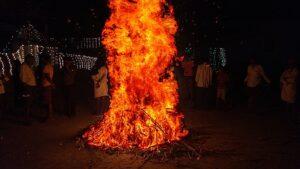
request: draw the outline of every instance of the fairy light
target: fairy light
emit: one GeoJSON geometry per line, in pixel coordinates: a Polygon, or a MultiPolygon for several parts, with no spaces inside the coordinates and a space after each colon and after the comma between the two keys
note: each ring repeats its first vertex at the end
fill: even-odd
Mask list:
{"type": "Polygon", "coordinates": [[[222,66],[225,67],[227,63],[226,52],[227,51],[223,48],[220,48],[220,61],[222,66]]]}
{"type": "Polygon", "coordinates": [[[84,55],[70,54],[66,54],[65,57],[71,58],[72,61],[77,68],[78,69],[80,69],[91,70],[93,66],[94,66],[97,59],[97,58],[84,55]]]}
{"type": "Polygon", "coordinates": [[[226,52],[225,48],[210,48],[209,53],[211,64],[214,70],[218,70],[221,67],[225,67],[227,63],[226,52]]]}
{"type": "Polygon", "coordinates": [[[5,71],[5,68],[4,63],[2,59],[2,57],[0,57],[1,70],[1,74],[4,75],[5,71]]]}
{"type": "MultiPolygon", "coordinates": [[[[92,49],[99,48],[101,45],[101,38],[99,37],[95,38],[83,38],[78,44],[77,42],[76,48],[79,49],[92,49]]],[[[70,42],[73,43],[72,39],[71,38],[70,42]]]]}
{"type": "Polygon", "coordinates": [[[8,53],[5,53],[5,55],[7,59],[9,66],[9,72],[11,76],[13,73],[13,68],[11,63],[11,59],[9,57],[8,53]]]}
{"type": "Polygon", "coordinates": [[[20,49],[18,49],[14,55],[17,55],[16,59],[17,57],[17,61],[18,59],[21,63],[21,60],[20,49]]]}
{"type": "Polygon", "coordinates": [[[34,56],[33,49],[32,45],[29,45],[29,53],[34,56]]]}
{"type": "Polygon", "coordinates": [[[39,50],[39,46],[38,45],[34,45],[34,47],[32,48],[34,56],[36,61],[36,65],[39,65],[40,61],[39,55],[41,54],[39,50]]]}
{"type": "Polygon", "coordinates": [[[12,59],[15,60],[16,60],[16,57],[14,53],[10,54],[12,55],[12,59]]]}
{"type": "Polygon", "coordinates": [[[25,60],[25,56],[24,45],[21,45],[20,50],[20,54],[19,52],[20,56],[20,61],[22,64],[25,60]]]}
{"type": "MultiPolygon", "coordinates": [[[[36,65],[39,65],[39,55],[47,48],[48,52],[51,57],[52,62],[54,65],[58,65],[59,69],[63,68],[64,64],[64,57],[69,57],[79,70],[80,69],[91,70],[93,66],[94,66],[97,59],[97,58],[89,56],[76,54],[66,54],[66,55],[60,52],[58,52],[58,47],[47,47],[36,45],[27,45],[26,49],[29,53],[35,57],[36,65]]],[[[18,60],[22,63],[25,61],[25,45],[21,45],[17,51],[8,55],[8,53],[2,55],[6,56],[9,66],[9,72],[12,74],[13,71],[12,60],[18,60]]],[[[5,72],[5,65],[3,61],[2,59],[2,72],[5,72]]],[[[94,45],[97,43],[96,40],[100,41],[100,39],[96,38],[95,37],[95,41],[94,45]]]]}
{"type": "Polygon", "coordinates": [[[59,53],[59,68],[62,69],[64,65],[63,55],[64,56],[62,53],[59,53]]]}
{"type": "Polygon", "coordinates": [[[217,56],[217,48],[211,48],[209,54],[210,52],[210,61],[213,68],[215,71],[217,68],[217,58],[216,60],[217,56]]]}

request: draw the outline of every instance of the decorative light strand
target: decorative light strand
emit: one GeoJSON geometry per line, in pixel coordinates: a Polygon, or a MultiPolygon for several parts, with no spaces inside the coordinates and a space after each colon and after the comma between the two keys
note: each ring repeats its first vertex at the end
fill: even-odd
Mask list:
{"type": "Polygon", "coordinates": [[[5,73],[5,67],[1,56],[0,58],[1,70],[1,74],[4,75],[5,73]]]}
{"type": "Polygon", "coordinates": [[[8,53],[5,53],[5,55],[7,59],[9,66],[9,71],[10,75],[13,75],[13,69],[12,65],[11,60],[9,57],[8,53]]]}

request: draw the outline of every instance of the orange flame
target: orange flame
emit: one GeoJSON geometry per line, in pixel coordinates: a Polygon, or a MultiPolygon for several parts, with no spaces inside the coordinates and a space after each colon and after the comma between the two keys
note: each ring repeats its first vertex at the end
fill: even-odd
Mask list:
{"type": "Polygon", "coordinates": [[[188,131],[183,129],[182,123],[183,115],[175,111],[178,102],[177,83],[172,72],[168,72],[170,76],[166,78],[162,78],[162,76],[170,65],[177,51],[176,49],[174,36],[177,30],[177,24],[174,18],[173,7],[166,5],[166,0],[109,0],[109,6],[112,12],[110,18],[106,23],[105,27],[102,33],[103,39],[103,43],[108,52],[108,63],[110,78],[112,86],[112,97],[110,109],[104,116],[103,120],[91,127],[89,131],[85,133],[83,137],[87,140],[90,145],[103,148],[115,148],[124,149],[137,147],[141,149],[146,149],[158,145],[178,140],[187,135],[188,131]]]}

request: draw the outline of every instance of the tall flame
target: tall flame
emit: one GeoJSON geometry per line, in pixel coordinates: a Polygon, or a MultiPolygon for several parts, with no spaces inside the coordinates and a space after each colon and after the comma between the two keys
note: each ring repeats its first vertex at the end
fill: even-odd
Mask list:
{"type": "Polygon", "coordinates": [[[178,140],[187,135],[188,131],[183,129],[182,123],[183,115],[175,111],[178,102],[177,83],[172,72],[168,72],[169,76],[162,77],[171,63],[177,51],[176,49],[174,36],[177,30],[177,24],[174,18],[173,9],[165,0],[109,0],[109,7],[111,10],[111,15],[102,33],[103,38],[102,42],[107,50],[108,54],[108,65],[112,89],[112,97],[110,109],[104,116],[103,120],[90,128],[90,130],[83,135],[90,145],[103,148],[117,148],[121,149],[137,147],[141,149],[146,149],[151,147],[169,142],[178,140]]]}

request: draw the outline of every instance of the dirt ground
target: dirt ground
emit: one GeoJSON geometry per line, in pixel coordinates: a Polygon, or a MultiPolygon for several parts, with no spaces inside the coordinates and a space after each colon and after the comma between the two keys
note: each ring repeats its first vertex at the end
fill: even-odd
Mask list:
{"type": "Polygon", "coordinates": [[[165,162],[154,160],[145,161],[144,159],[133,154],[108,154],[99,150],[81,149],[76,144],[75,138],[81,131],[92,123],[96,118],[90,114],[87,108],[82,107],[76,117],[71,119],[62,116],[58,116],[53,120],[43,123],[36,121],[30,126],[26,126],[7,120],[3,120],[0,125],[0,168],[5,169],[114,169],[203,169],[300,169],[300,138],[299,125],[290,122],[288,118],[283,113],[277,112],[270,112],[262,114],[248,113],[240,108],[228,112],[214,111],[205,111],[185,110],[187,126],[193,131],[198,133],[199,141],[201,141],[201,149],[206,151],[199,160],[181,157],[165,162]]]}

